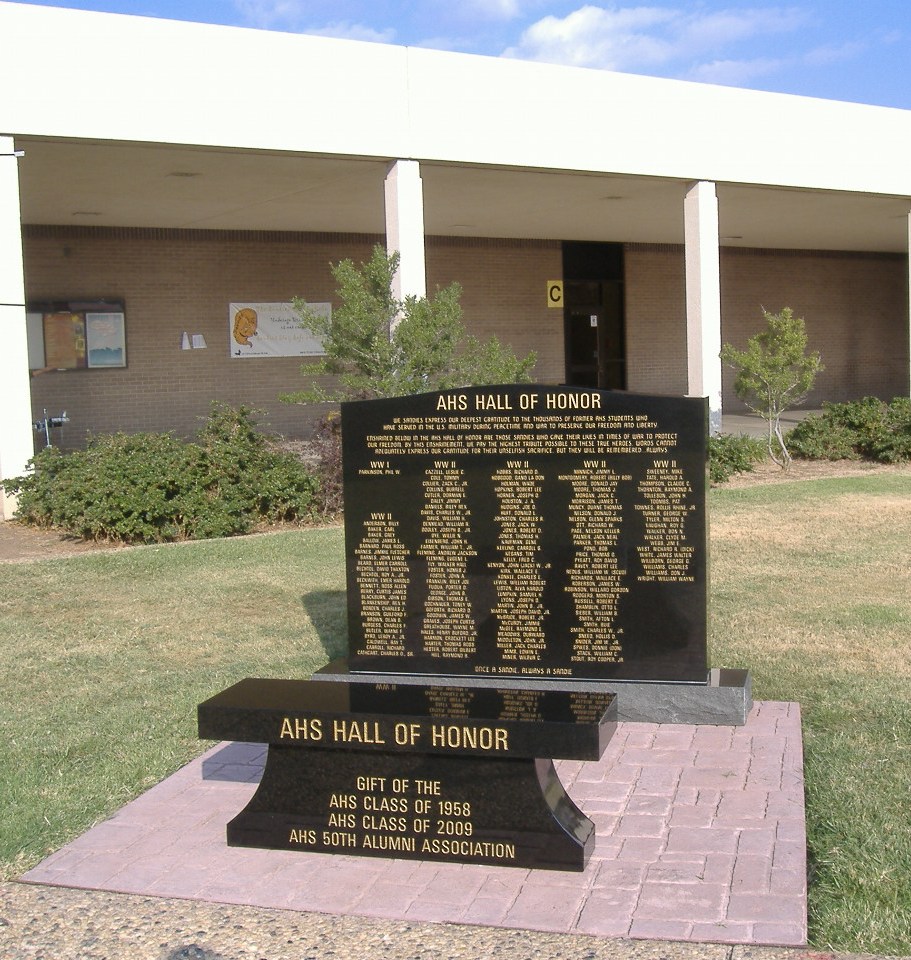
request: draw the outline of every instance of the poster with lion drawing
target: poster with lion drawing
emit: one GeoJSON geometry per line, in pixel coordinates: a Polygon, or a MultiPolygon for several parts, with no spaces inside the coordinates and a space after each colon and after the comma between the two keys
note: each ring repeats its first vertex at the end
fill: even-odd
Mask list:
{"type": "MultiPolygon", "coordinates": [[[[264,357],[292,357],[321,356],[325,352],[321,341],[312,333],[303,327],[291,303],[274,302],[270,303],[229,303],[229,348],[231,358],[264,357]]],[[[329,317],[331,313],[331,303],[313,303],[308,305],[317,314],[329,317]]]]}

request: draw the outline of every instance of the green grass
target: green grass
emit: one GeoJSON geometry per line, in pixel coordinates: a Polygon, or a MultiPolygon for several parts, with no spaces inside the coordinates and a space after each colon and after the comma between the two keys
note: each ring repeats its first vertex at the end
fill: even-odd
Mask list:
{"type": "MultiPolygon", "coordinates": [[[[195,705],[243,676],[302,677],[345,650],[342,532],[335,527],[232,540],[142,548],[3,567],[4,588],[0,605],[0,672],[6,703],[0,714],[0,869],[6,877],[17,875],[200,752],[195,727],[195,705]]],[[[812,945],[817,948],[890,954],[911,953],[911,493],[911,473],[879,473],[853,479],[778,483],[710,492],[712,597],[711,663],[752,669],[755,698],[801,702],[804,726],[811,878],[809,901],[812,945]]]]}
{"type": "Polygon", "coordinates": [[[751,668],[756,699],[799,701],[803,716],[810,874],[809,911],[811,944],[821,948],[903,955],[911,953],[911,564],[911,474],[904,474],[762,486],[711,493],[712,538],[712,663],[751,668]]]}
{"type": "Polygon", "coordinates": [[[16,875],[197,755],[203,746],[196,738],[195,705],[244,676],[304,677],[344,651],[345,628],[341,529],[334,528],[219,541],[149,547],[3,567],[4,586],[0,607],[0,685],[6,702],[0,714],[0,870],[5,878],[16,875]]]}

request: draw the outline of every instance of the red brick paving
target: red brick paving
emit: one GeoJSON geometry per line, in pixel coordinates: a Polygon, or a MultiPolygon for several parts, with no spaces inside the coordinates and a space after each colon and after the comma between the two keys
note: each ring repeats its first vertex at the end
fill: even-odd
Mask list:
{"type": "Polygon", "coordinates": [[[556,766],[571,797],[595,821],[598,837],[594,854],[583,874],[226,847],[224,826],[246,803],[260,774],[265,748],[258,744],[221,744],[44,861],[22,879],[38,883],[279,908],[412,920],[446,921],[614,937],[653,938],[747,944],[802,945],[806,942],[806,879],[802,747],[799,707],[793,703],[757,702],[744,728],[621,723],[601,762],[563,762],[556,766]]]}

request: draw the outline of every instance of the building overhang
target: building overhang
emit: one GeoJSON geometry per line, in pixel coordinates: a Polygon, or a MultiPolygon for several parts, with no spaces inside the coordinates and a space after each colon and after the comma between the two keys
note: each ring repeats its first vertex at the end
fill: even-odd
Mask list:
{"type": "MultiPolygon", "coordinates": [[[[23,224],[76,226],[122,226],[215,230],[291,231],[375,234],[384,233],[383,180],[391,157],[353,158],[140,143],[15,138],[26,154],[19,161],[23,224]]],[[[683,198],[689,181],[667,178],[472,165],[422,161],[421,168],[425,198],[425,224],[427,235],[472,237],[683,244],[683,198]]],[[[721,245],[726,246],[904,253],[907,249],[909,198],[837,191],[803,190],[747,184],[719,183],[721,245]]]]}
{"type": "Polygon", "coordinates": [[[27,151],[20,163],[23,223],[377,233],[384,231],[382,179],[391,160],[421,161],[428,235],[683,243],[682,198],[690,182],[708,180],[719,184],[721,244],[751,247],[905,252],[911,192],[911,111],[907,111],[601,71],[310,36],[0,2],[0,32],[6,76],[17,80],[15,95],[0,99],[0,130],[27,151]],[[100,50],[104,57],[66,70],[67,51],[100,50]],[[39,53],[52,50],[64,69],[34,69],[39,53]]]}

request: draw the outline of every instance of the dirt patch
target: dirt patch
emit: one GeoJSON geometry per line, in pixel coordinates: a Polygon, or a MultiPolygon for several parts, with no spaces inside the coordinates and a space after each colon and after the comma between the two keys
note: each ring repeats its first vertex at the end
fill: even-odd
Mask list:
{"type": "Polygon", "coordinates": [[[21,562],[73,555],[102,550],[121,549],[117,545],[104,543],[94,543],[51,531],[31,527],[12,521],[0,521],[0,562],[21,562]]]}

